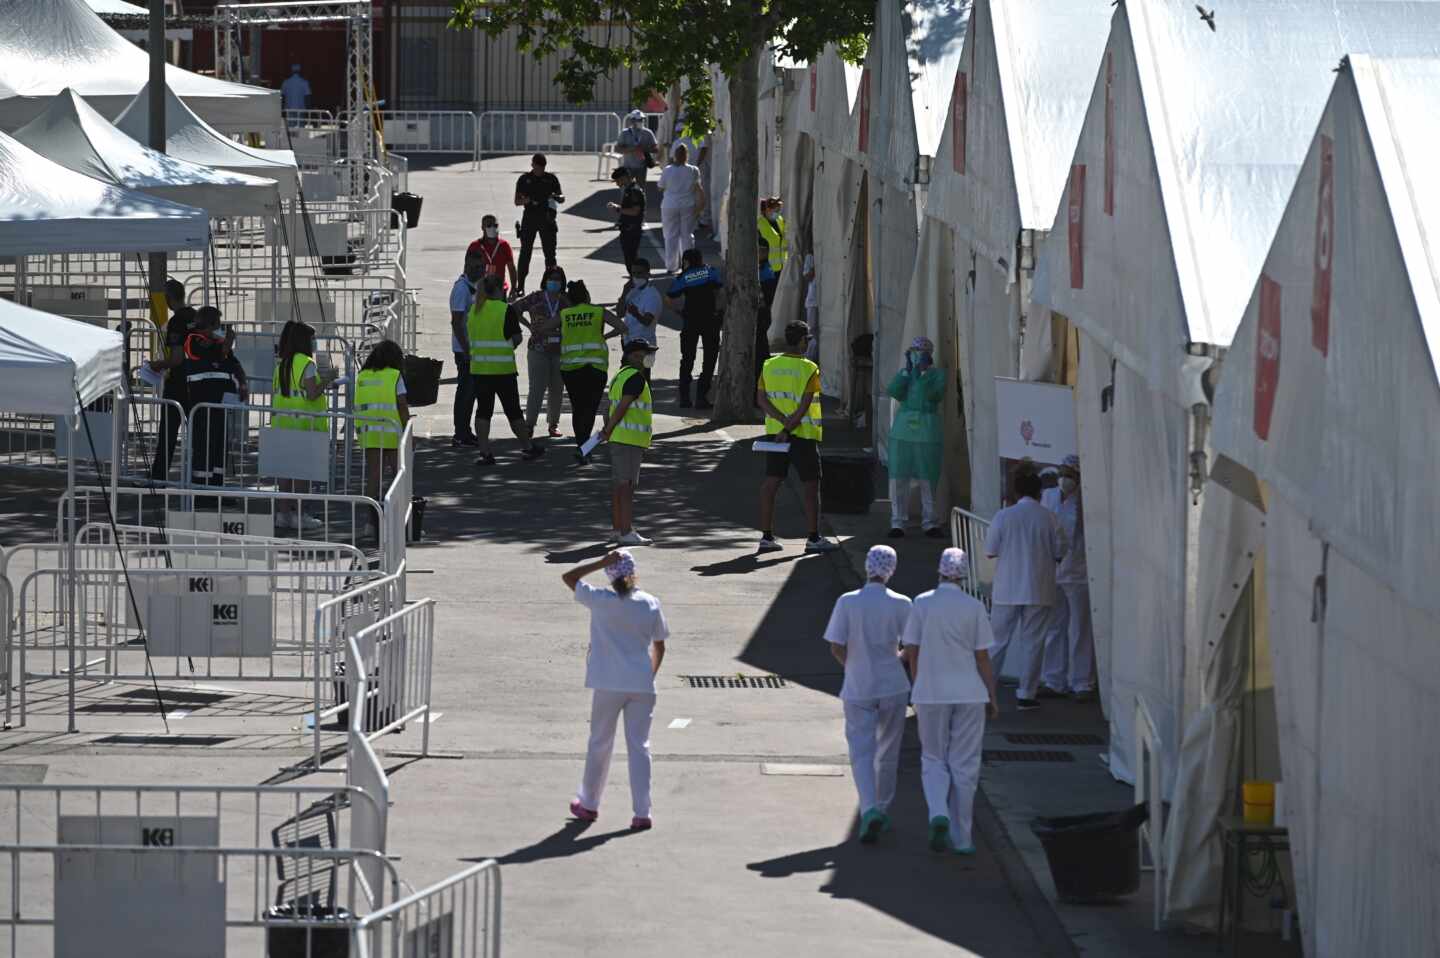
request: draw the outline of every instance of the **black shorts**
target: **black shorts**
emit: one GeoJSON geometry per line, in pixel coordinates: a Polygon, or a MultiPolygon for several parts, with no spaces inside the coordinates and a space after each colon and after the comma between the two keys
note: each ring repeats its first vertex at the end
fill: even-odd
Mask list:
{"type": "Polygon", "coordinates": [[[821,475],[821,464],[817,440],[792,437],[789,442],[790,447],[787,453],[766,452],[765,473],[767,477],[784,479],[792,464],[801,482],[819,481],[821,475]]]}

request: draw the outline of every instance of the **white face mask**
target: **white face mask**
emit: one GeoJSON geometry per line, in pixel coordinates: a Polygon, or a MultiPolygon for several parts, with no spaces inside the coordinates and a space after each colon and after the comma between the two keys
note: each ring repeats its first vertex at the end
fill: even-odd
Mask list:
{"type": "Polygon", "coordinates": [[[499,231],[498,227],[491,226],[493,227],[485,227],[483,231],[486,239],[494,239],[498,238],[499,231]]]}
{"type": "Polygon", "coordinates": [[[655,353],[647,353],[643,356],[642,363],[643,367],[648,369],[653,367],[655,362],[655,353]]]}
{"type": "Polygon", "coordinates": [[[1074,493],[1078,487],[1078,481],[1069,477],[1061,477],[1059,480],[1059,487],[1065,495],[1070,495],[1074,493]]]}

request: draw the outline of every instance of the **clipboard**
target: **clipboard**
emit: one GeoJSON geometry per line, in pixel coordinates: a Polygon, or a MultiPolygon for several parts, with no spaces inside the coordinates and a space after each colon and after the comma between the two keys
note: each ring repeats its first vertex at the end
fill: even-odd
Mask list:
{"type": "Polygon", "coordinates": [[[752,451],[759,453],[788,453],[790,450],[790,442],[779,442],[761,439],[756,439],[752,445],[752,451]]]}

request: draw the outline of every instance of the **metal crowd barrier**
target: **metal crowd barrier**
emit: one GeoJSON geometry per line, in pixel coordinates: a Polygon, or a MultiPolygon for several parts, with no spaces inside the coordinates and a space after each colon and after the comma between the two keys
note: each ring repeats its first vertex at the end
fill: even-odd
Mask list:
{"type": "Polygon", "coordinates": [[[603,112],[496,111],[481,113],[478,119],[479,154],[476,165],[482,166],[485,156],[541,152],[552,154],[590,154],[599,151],[604,143],[614,143],[620,132],[620,118],[616,113],[603,112]]]}
{"type": "Polygon", "coordinates": [[[951,512],[952,545],[965,551],[969,564],[967,580],[961,587],[968,593],[983,602],[988,611],[995,572],[995,560],[985,555],[984,545],[990,521],[966,510],[956,507],[951,512]]]}
{"type": "Polygon", "coordinates": [[[477,169],[479,160],[479,120],[476,114],[466,111],[381,111],[384,144],[387,149],[398,149],[410,154],[434,153],[469,154],[471,158],[471,170],[477,169]]]}
{"type": "Polygon", "coordinates": [[[342,684],[322,675],[324,665],[320,658],[320,649],[338,649],[345,645],[349,638],[403,608],[405,604],[405,569],[403,564],[389,575],[362,583],[340,595],[321,603],[316,609],[314,633],[317,637],[314,696],[315,710],[312,720],[313,757],[318,767],[322,757],[321,727],[323,723],[345,712],[352,719],[364,712],[349,713],[349,689],[342,684]]]}
{"type": "Polygon", "coordinates": [[[348,494],[380,499],[382,489],[367,490],[365,469],[356,431],[357,415],[347,412],[301,413],[258,404],[197,403],[190,412],[183,451],[185,485],[192,488],[221,487],[228,489],[273,490],[283,481],[319,484],[332,494],[348,494]],[[277,428],[271,424],[277,414],[323,424],[323,430],[298,430],[277,428]]]}
{"type": "Polygon", "coordinates": [[[369,741],[423,716],[421,756],[428,756],[431,686],[434,646],[434,599],[424,599],[392,614],[347,638],[346,677],[352,684],[347,697],[351,726],[369,741]]]}
{"type": "Polygon", "coordinates": [[[500,865],[492,859],[474,865],[430,887],[417,892],[365,917],[356,926],[351,955],[358,958],[499,958],[501,945],[502,893],[500,865]]]}

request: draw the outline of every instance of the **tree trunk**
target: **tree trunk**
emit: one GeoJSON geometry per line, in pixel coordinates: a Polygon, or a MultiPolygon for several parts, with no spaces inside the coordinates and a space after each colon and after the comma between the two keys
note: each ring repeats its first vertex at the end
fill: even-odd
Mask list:
{"type": "Polygon", "coordinates": [[[728,79],[730,99],[729,136],[731,163],[727,211],[726,282],[727,306],[713,419],[724,422],[755,420],[755,329],[761,300],[758,276],[758,242],[757,225],[759,194],[758,119],[759,68],[764,48],[763,42],[755,43],[749,55],[728,79]]]}

